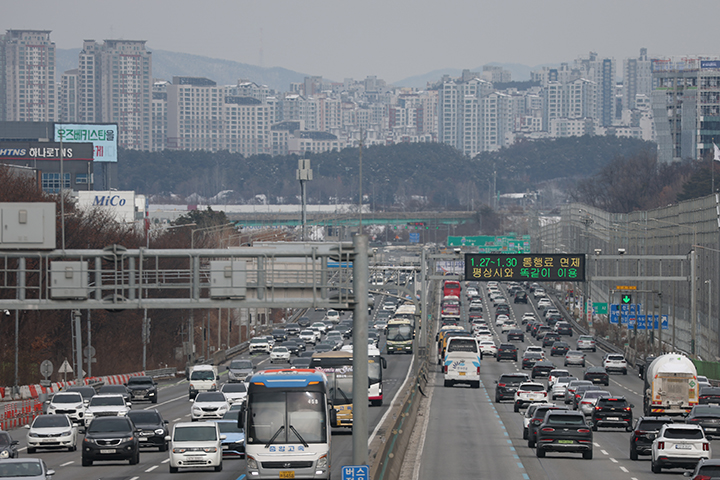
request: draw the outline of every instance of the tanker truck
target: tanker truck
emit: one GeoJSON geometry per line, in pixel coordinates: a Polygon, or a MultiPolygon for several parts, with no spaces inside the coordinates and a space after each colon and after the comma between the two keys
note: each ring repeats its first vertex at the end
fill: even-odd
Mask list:
{"type": "Polygon", "coordinates": [[[644,403],[644,414],[656,416],[663,415],[687,415],[694,405],[698,404],[698,385],[696,368],[690,359],[681,353],[672,353],[659,356],[652,361],[645,371],[643,405],[644,403]]]}

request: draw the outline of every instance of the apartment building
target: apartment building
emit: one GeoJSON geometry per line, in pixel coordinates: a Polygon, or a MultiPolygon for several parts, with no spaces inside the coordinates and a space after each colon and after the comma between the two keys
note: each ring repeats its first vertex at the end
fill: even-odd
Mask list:
{"type": "Polygon", "coordinates": [[[0,121],[17,121],[38,122],[57,121],[59,114],[55,76],[55,45],[50,39],[50,30],[7,30],[5,34],[0,36],[0,121]]]}

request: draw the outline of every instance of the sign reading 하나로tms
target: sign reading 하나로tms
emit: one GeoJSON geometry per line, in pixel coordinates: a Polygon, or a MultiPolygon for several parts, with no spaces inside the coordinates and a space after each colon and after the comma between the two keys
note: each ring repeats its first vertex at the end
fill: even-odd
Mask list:
{"type": "Polygon", "coordinates": [[[93,143],[93,157],[95,162],[117,162],[117,151],[118,129],[117,124],[55,124],[54,140],[57,142],[70,143],[93,143]]]}

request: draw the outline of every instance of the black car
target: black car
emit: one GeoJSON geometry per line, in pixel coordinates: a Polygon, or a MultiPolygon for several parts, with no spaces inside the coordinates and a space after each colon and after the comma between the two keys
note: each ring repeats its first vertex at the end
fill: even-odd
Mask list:
{"type": "Polygon", "coordinates": [[[288,335],[297,335],[299,334],[301,330],[301,326],[297,323],[289,323],[285,325],[285,331],[286,331],[288,335]]]}
{"type": "Polygon", "coordinates": [[[517,291],[514,297],[514,303],[522,303],[527,304],[528,300],[527,293],[522,291],[517,291]]]}
{"type": "Polygon", "coordinates": [[[63,390],[63,392],[75,392],[80,393],[86,405],[88,404],[91,399],[96,393],[95,387],[87,386],[72,386],[63,390]]]}
{"type": "Polygon", "coordinates": [[[514,344],[506,343],[501,343],[498,347],[496,358],[497,362],[499,362],[503,359],[509,359],[517,362],[517,349],[514,344]]]}
{"type": "Polygon", "coordinates": [[[536,362],[532,369],[531,374],[531,378],[542,377],[548,377],[551,370],[554,370],[556,367],[553,363],[547,360],[543,360],[536,362]]]}
{"type": "Polygon", "coordinates": [[[304,316],[299,318],[298,317],[297,324],[302,328],[308,328],[311,323],[311,319],[310,321],[309,317],[304,316]]]}
{"type": "Polygon", "coordinates": [[[507,341],[509,342],[513,340],[518,340],[522,342],[524,342],[524,333],[519,329],[513,329],[508,331],[507,336],[507,341]]]}
{"type": "Polygon", "coordinates": [[[129,391],[125,385],[104,385],[99,388],[97,395],[112,394],[118,394],[123,396],[125,402],[127,403],[131,402],[131,395],[129,391]]]}
{"type": "Polygon", "coordinates": [[[533,336],[537,339],[539,340],[552,330],[550,326],[543,324],[541,324],[536,327],[533,328],[533,336]]]}
{"type": "Polygon", "coordinates": [[[283,329],[275,329],[271,332],[273,337],[276,342],[283,342],[287,340],[288,339],[287,332],[283,329]]]}
{"type": "Polygon", "coordinates": [[[602,367],[590,367],[586,369],[583,379],[591,381],[595,384],[602,384],[608,387],[609,383],[609,377],[607,371],[602,367]]]}
{"type": "Polygon", "coordinates": [[[548,411],[537,431],[536,450],[536,457],[543,458],[549,452],[575,452],[582,453],[583,459],[593,459],[593,434],[586,422],[583,414],[579,412],[565,411],[548,411]]]}
{"type": "Polygon", "coordinates": [[[699,393],[699,404],[703,405],[714,404],[720,404],[720,387],[701,387],[699,393]]]}
{"type": "Polygon", "coordinates": [[[695,405],[686,418],[684,423],[691,424],[698,424],[703,428],[707,436],[716,436],[720,435],[720,405],[695,405]]]}
{"type": "MultiPolygon", "coordinates": [[[[300,346],[298,342],[293,340],[288,340],[284,342],[280,345],[285,347],[290,351],[291,355],[297,355],[300,351],[300,346]]],[[[304,342],[302,342],[303,344],[304,346],[304,342]]]]}
{"type": "Polygon", "coordinates": [[[600,397],[597,401],[591,416],[592,429],[596,432],[598,427],[604,426],[625,428],[628,431],[632,431],[632,412],[633,404],[629,404],[624,397],[600,397]]]}
{"type": "Polygon", "coordinates": [[[720,459],[709,459],[701,458],[693,472],[688,475],[692,480],[713,479],[720,478],[720,459]]]}
{"type": "Polygon", "coordinates": [[[570,324],[566,322],[558,322],[556,325],[556,332],[560,335],[564,335],[571,336],[572,338],[573,333],[572,328],[570,324]]]}
{"type": "Polygon", "coordinates": [[[528,440],[528,447],[533,448],[536,446],[537,435],[540,426],[543,422],[548,411],[564,411],[568,408],[564,406],[559,406],[551,404],[537,406],[532,418],[529,420],[527,440],[528,440]]]}
{"type": "Polygon", "coordinates": [[[290,364],[292,369],[305,369],[310,367],[310,364],[312,360],[311,358],[306,358],[299,357],[297,358],[291,359],[290,364]]]}
{"type": "Polygon", "coordinates": [[[17,440],[13,440],[9,433],[4,431],[0,431],[0,458],[18,458],[18,453],[17,446],[19,442],[17,440]]]}
{"type": "Polygon", "coordinates": [[[673,423],[672,417],[649,416],[647,417],[639,417],[636,422],[633,432],[630,438],[630,453],[629,455],[631,460],[637,460],[639,455],[651,455],[653,442],[663,424],[669,423],[673,423]]]}
{"type": "Polygon", "coordinates": [[[565,356],[569,350],[569,345],[565,342],[559,341],[555,341],[552,345],[550,352],[550,356],[565,356]]]}
{"type": "Polygon", "coordinates": [[[508,374],[504,374],[496,381],[495,402],[496,404],[503,400],[513,400],[518,386],[522,383],[528,380],[528,375],[524,373],[512,373],[508,374]]]}
{"type": "MultiPolygon", "coordinates": [[[[317,344],[314,348],[314,352],[316,353],[320,353],[324,352],[333,351],[335,346],[333,342],[333,344],[329,344],[321,342],[317,344]]],[[[311,353],[313,352],[308,352],[311,353]]]]}
{"type": "Polygon", "coordinates": [[[130,395],[130,401],[148,400],[152,403],[157,403],[158,399],[157,388],[157,384],[151,377],[145,376],[133,376],[135,377],[130,377],[125,385],[130,395]]]}
{"type": "Polygon", "coordinates": [[[483,318],[483,309],[480,305],[479,307],[473,307],[469,308],[468,315],[469,319],[473,320],[471,319],[483,318]]]}
{"type": "Polygon", "coordinates": [[[496,318],[500,315],[505,315],[510,316],[510,310],[509,305],[505,304],[501,304],[496,307],[495,312],[495,318],[496,318]]]}
{"type": "Polygon", "coordinates": [[[556,342],[562,341],[561,340],[560,335],[556,334],[558,333],[549,332],[542,337],[542,347],[550,347],[556,342]]]}
{"type": "Polygon", "coordinates": [[[114,416],[110,417],[98,417],[92,420],[86,430],[82,445],[82,466],[91,466],[95,460],[129,460],[130,465],[135,465],[139,463],[139,438],[137,434],[137,430],[130,419],[126,416],[114,416]]]}
{"type": "Polygon", "coordinates": [[[165,438],[169,434],[168,423],[156,409],[151,410],[131,410],[127,415],[138,430],[139,447],[157,447],[160,452],[165,452],[169,446],[165,438]]]}
{"type": "Polygon", "coordinates": [[[536,363],[544,358],[541,353],[532,352],[528,352],[523,355],[521,366],[522,369],[532,369],[536,363]]]}

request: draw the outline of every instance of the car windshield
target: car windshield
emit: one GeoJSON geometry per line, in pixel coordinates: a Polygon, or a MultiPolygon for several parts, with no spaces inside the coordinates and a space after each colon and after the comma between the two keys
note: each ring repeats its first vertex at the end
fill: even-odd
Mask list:
{"type": "Polygon", "coordinates": [[[101,417],[92,421],[87,429],[87,433],[108,433],[127,432],[131,432],[132,430],[128,420],[123,417],[101,417]]]}
{"type": "Polygon", "coordinates": [[[624,361],[624,357],[620,355],[609,355],[608,358],[608,360],[613,361],[624,361]]]}
{"type": "Polygon", "coordinates": [[[8,446],[10,445],[12,440],[9,434],[5,432],[0,432],[0,446],[8,446]]]}
{"type": "Polygon", "coordinates": [[[137,377],[133,378],[131,377],[128,381],[128,386],[136,385],[151,386],[153,382],[152,378],[148,377],[137,377]]]}
{"type": "Polygon", "coordinates": [[[202,392],[204,393],[199,393],[196,397],[195,402],[224,402],[225,398],[224,394],[219,392],[202,392]]]}
{"type": "Polygon", "coordinates": [[[217,441],[217,431],[214,426],[210,426],[196,425],[198,426],[179,427],[175,428],[173,436],[173,442],[192,442],[217,441]]]}
{"type": "Polygon", "coordinates": [[[215,378],[214,372],[211,370],[194,370],[191,375],[191,380],[204,381],[210,380],[214,380],[215,378]]]}
{"type": "Polygon", "coordinates": [[[221,433],[242,433],[243,429],[238,427],[237,422],[217,422],[219,429],[221,433]]]}
{"type": "Polygon", "coordinates": [[[221,390],[224,393],[243,393],[247,391],[246,387],[244,383],[239,383],[235,384],[224,384],[221,390]]]}
{"type": "Polygon", "coordinates": [[[43,469],[39,460],[32,459],[27,461],[7,463],[0,462],[0,478],[32,477],[36,476],[40,477],[43,473],[43,469]]]}
{"type": "Polygon", "coordinates": [[[70,426],[69,420],[63,415],[41,415],[36,418],[32,425],[33,428],[50,428],[65,427],[70,426]]]}
{"type": "Polygon", "coordinates": [[[607,396],[610,392],[600,391],[590,391],[586,392],[583,398],[584,399],[592,399],[599,398],[603,396],[607,396]]]}
{"type": "Polygon", "coordinates": [[[669,421],[655,420],[649,419],[651,420],[642,420],[637,427],[638,430],[647,431],[659,431],[661,427],[665,424],[669,423],[669,421]]]}
{"type": "Polygon", "coordinates": [[[116,394],[126,394],[126,390],[124,386],[123,386],[107,385],[109,386],[105,386],[101,387],[98,393],[101,394],[111,394],[109,393],[116,394]]]}
{"type": "Polygon", "coordinates": [[[232,369],[251,369],[253,368],[253,364],[251,361],[247,360],[235,360],[231,362],[230,367],[232,369]]]}
{"type": "Polygon", "coordinates": [[[544,391],[545,389],[543,385],[539,384],[525,384],[527,385],[522,385],[521,384],[520,389],[524,391],[544,391]]]}
{"type": "Polygon", "coordinates": [[[578,426],[585,425],[585,421],[584,416],[580,415],[549,415],[547,419],[547,423],[558,425],[578,426]]]}
{"type": "Polygon", "coordinates": [[[161,419],[158,413],[151,411],[144,411],[139,410],[135,411],[128,412],[128,417],[136,424],[153,424],[153,425],[161,423],[161,419]]]}
{"type": "Polygon", "coordinates": [[[267,340],[264,338],[253,338],[250,343],[253,344],[262,344],[267,343],[267,340]]]}
{"type": "Polygon", "coordinates": [[[699,470],[697,478],[713,478],[720,477],[720,465],[708,465],[706,466],[701,466],[699,470]]]}
{"type": "Polygon", "coordinates": [[[125,406],[125,401],[122,396],[102,397],[94,396],[91,400],[89,405],[90,407],[97,406],[125,406]]]}
{"type": "Polygon", "coordinates": [[[695,440],[704,438],[703,429],[687,429],[667,428],[664,433],[664,438],[673,439],[690,439],[695,440]]]}
{"type": "Polygon", "coordinates": [[[275,347],[273,350],[274,353],[287,353],[288,351],[289,350],[285,347],[282,347],[278,346],[280,347],[275,347]]]}
{"type": "Polygon", "coordinates": [[[83,401],[82,395],[78,394],[74,394],[70,395],[55,395],[52,400],[52,403],[56,404],[60,404],[79,403],[83,401]]]}

